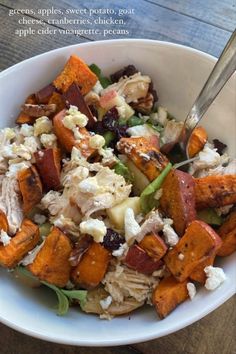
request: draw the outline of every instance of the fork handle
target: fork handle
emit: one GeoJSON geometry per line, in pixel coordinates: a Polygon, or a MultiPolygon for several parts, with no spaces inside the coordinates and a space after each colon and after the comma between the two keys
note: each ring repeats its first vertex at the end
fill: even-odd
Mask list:
{"type": "Polygon", "coordinates": [[[209,107],[223,87],[232,75],[236,69],[236,29],[231,36],[219,58],[215,65],[206,82],[185,120],[185,125],[188,126],[190,122],[192,122],[191,126],[187,133],[186,142],[187,143],[192,131],[199,122],[209,107]]]}

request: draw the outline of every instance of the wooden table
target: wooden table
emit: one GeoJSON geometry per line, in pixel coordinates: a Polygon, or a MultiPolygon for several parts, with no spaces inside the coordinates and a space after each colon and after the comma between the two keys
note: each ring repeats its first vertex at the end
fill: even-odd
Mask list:
{"type": "MultiPolygon", "coordinates": [[[[235,26],[236,20],[236,0],[131,0],[101,1],[83,0],[57,1],[51,0],[47,1],[39,0],[35,1],[29,0],[0,0],[0,18],[1,22],[0,33],[0,71],[22,60],[49,50],[67,45],[88,41],[124,37],[124,35],[108,35],[104,38],[103,34],[59,35],[58,30],[67,27],[63,25],[49,25],[49,30],[57,29],[55,35],[42,35],[38,34],[19,37],[15,34],[15,30],[26,28],[22,25],[18,25],[19,15],[9,16],[9,10],[16,9],[49,9],[53,6],[60,9],[73,8],[111,8],[117,10],[121,8],[134,9],[134,13],[123,17],[125,21],[123,27],[128,31],[127,38],[146,38],[171,41],[194,47],[218,57],[235,26]]],[[[236,300],[234,296],[218,309],[198,322],[174,334],[149,342],[120,347],[106,348],[88,348],[59,345],[38,340],[16,332],[0,324],[0,353],[5,354],[51,353],[50,354],[70,353],[133,354],[137,353],[182,354],[231,354],[236,353],[236,342],[235,338],[236,328],[236,300]]],[[[23,15],[27,19],[43,18],[40,14],[35,15],[23,15]]],[[[39,30],[44,26],[39,24],[34,27],[39,30]]],[[[112,27],[104,24],[104,29],[112,27]]],[[[79,16],[85,19],[86,15],[79,16]]],[[[97,17],[93,15],[92,20],[97,17]]]]}

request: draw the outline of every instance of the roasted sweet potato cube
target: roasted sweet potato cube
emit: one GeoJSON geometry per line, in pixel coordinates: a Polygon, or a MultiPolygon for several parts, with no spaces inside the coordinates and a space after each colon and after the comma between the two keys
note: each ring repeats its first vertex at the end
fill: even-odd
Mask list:
{"type": "Polygon", "coordinates": [[[5,213],[0,209],[0,231],[2,230],[6,232],[8,232],[8,228],[9,228],[7,217],[5,213]]]}
{"type": "Polygon", "coordinates": [[[204,268],[208,266],[213,266],[216,255],[216,251],[214,251],[213,250],[212,255],[206,256],[197,266],[192,272],[189,277],[192,280],[198,282],[202,284],[205,284],[206,280],[206,273],[204,272],[204,268]]]}
{"type": "Polygon", "coordinates": [[[59,149],[57,148],[50,148],[43,150],[39,151],[34,154],[36,161],[36,165],[44,187],[46,191],[52,190],[56,190],[60,188],[60,179],[61,163],[60,165],[61,158],[61,154],[59,149]]]}
{"type": "Polygon", "coordinates": [[[123,262],[130,268],[144,274],[151,274],[155,271],[159,269],[163,264],[163,262],[150,257],[146,251],[137,245],[132,245],[129,249],[127,254],[123,262]]]}
{"type": "Polygon", "coordinates": [[[152,140],[144,137],[134,137],[130,138],[121,138],[117,146],[119,151],[124,154],[128,156],[133,162],[147,177],[151,181],[155,179],[161,172],[166,166],[169,162],[165,155],[160,152],[152,142],[152,140]]]}
{"type": "Polygon", "coordinates": [[[36,169],[33,165],[31,167],[21,170],[18,172],[17,177],[19,185],[23,200],[23,209],[25,213],[26,213],[30,212],[33,207],[41,201],[42,195],[42,184],[40,178],[36,169]]]}
{"type": "Polygon", "coordinates": [[[170,276],[160,281],[160,283],[156,287],[153,292],[152,299],[153,305],[155,306],[157,313],[161,319],[165,318],[171,311],[177,307],[177,305],[181,303],[187,299],[189,295],[188,296],[187,284],[187,280],[183,282],[179,282],[172,276],[170,276]]]}
{"type": "Polygon", "coordinates": [[[88,122],[87,127],[91,128],[94,124],[96,122],[96,118],[93,115],[85,101],[85,100],[77,84],[73,82],[69,87],[67,91],[64,93],[63,97],[68,107],[72,105],[72,106],[76,106],[80,112],[86,115],[88,119],[88,122]]]}
{"type": "Polygon", "coordinates": [[[39,241],[40,236],[39,233],[39,229],[37,225],[36,225],[28,219],[24,219],[21,225],[20,231],[17,232],[15,236],[11,239],[10,243],[6,246],[0,245],[0,264],[5,267],[11,268],[16,266],[23,258],[24,256],[36,246],[39,241]]]}
{"type": "Polygon", "coordinates": [[[220,236],[222,240],[222,244],[218,251],[217,250],[217,255],[222,256],[226,256],[231,255],[235,250],[236,252],[236,211],[233,211],[222,225],[217,231],[220,236]]]}
{"type": "Polygon", "coordinates": [[[164,256],[168,249],[165,243],[162,239],[161,237],[154,233],[150,233],[150,234],[145,235],[141,242],[139,242],[139,247],[140,247],[152,258],[153,258],[158,261],[159,260],[164,256]]]}
{"type": "Polygon", "coordinates": [[[71,55],[64,68],[62,71],[53,82],[55,87],[63,92],[65,92],[73,82],[77,83],[81,89],[82,94],[85,95],[91,90],[98,80],[96,75],[92,72],[88,66],[82,59],[75,55],[71,55]]]}
{"type": "Polygon", "coordinates": [[[210,226],[202,221],[195,220],[188,226],[184,235],[173,249],[171,250],[165,255],[164,260],[169,270],[177,280],[181,282],[188,278],[193,271],[206,257],[210,255],[219,248],[222,242],[220,237],[216,233],[210,226]]]}
{"type": "Polygon", "coordinates": [[[86,289],[91,289],[97,286],[102,280],[105,274],[111,257],[110,252],[99,243],[93,242],[89,247],[82,257],[81,261],[79,263],[73,270],[71,275],[74,283],[86,289]]]}
{"type": "Polygon", "coordinates": [[[53,92],[53,93],[48,102],[48,104],[55,104],[56,106],[56,113],[58,113],[62,110],[66,108],[65,102],[64,101],[62,95],[56,92],[53,92]]]}
{"type": "Polygon", "coordinates": [[[71,268],[69,261],[69,257],[72,250],[71,242],[67,236],[61,231],[57,228],[55,226],[45,240],[44,244],[36,256],[33,262],[28,267],[32,274],[42,280],[46,281],[59,287],[63,287],[68,283],[69,279],[71,268]]]}
{"type": "Polygon", "coordinates": [[[191,136],[189,140],[188,147],[188,153],[190,158],[191,158],[196,155],[196,154],[202,150],[207,141],[208,136],[206,130],[201,126],[197,126],[193,131],[191,136]]]}
{"type": "Polygon", "coordinates": [[[55,132],[56,135],[60,143],[65,149],[67,152],[71,152],[71,151],[74,146],[78,148],[81,152],[84,157],[88,157],[92,155],[93,154],[95,150],[89,147],[90,134],[87,130],[86,128],[78,128],[79,132],[84,137],[79,140],[75,139],[73,131],[65,127],[63,123],[63,120],[65,116],[66,112],[66,110],[64,110],[60,112],[53,118],[53,124],[55,132]]]}
{"type": "Polygon", "coordinates": [[[196,207],[198,209],[203,209],[209,207],[220,207],[236,203],[236,175],[214,175],[195,179],[195,185],[196,207]]]}
{"type": "Polygon", "coordinates": [[[162,195],[160,199],[160,206],[163,212],[169,217],[173,219],[173,225],[175,229],[179,236],[183,235],[188,224],[196,218],[195,202],[194,187],[194,181],[191,175],[178,170],[172,169],[164,181],[162,188],[162,195]]]}
{"type": "Polygon", "coordinates": [[[36,99],[37,103],[44,104],[50,103],[49,102],[49,101],[56,89],[52,84],[49,84],[44,87],[37,92],[35,94],[36,99]]]}

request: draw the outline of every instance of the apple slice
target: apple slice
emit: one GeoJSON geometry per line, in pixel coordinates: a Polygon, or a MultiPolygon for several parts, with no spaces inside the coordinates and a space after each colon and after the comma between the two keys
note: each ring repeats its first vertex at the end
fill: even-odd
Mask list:
{"type": "Polygon", "coordinates": [[[34,154],[36,161],[36,165],[38,170],[44,187],[46,191],[53,190],[58,190],[60,187],[60,173],[61,167],[60,163],[61,155],[60,150],[57,148],[49,148],[44,150],[38,151],[34,154]]]}
{"type": "Polygon", "coordinates": [[[147,252],[137,245],[132,245],[134,246],[130,247],[128,252],[124,260],[124,264],[128,266],[130,268],[144,274],[151,274],[155,271],[159,269],[163,264],[163,262],[159,260],[158,261],[150,257],[147,253],[147,252]]]}

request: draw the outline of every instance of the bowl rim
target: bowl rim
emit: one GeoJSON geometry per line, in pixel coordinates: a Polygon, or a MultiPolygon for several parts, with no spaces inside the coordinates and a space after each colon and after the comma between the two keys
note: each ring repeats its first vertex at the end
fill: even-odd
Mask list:
{"type": "MultiPolygon", "coordinates": [[[[233,287],[226,289],[225,293],[219,298],[214,299],[205,310],[203,309],[200,313],[196,314],[190,318],[186,318],[180,322],[173,324],[171,328],[170,327],[161,329],[158,334],[145,332],[135,336],[121,339],[102,339],[98,341],[84,340],[80,338],[76,339],[68,339],[57,336],[38,332],[18,325],[5,318],[0,315],[0,322],[9,327],[17,331],[32,337],[50,342],[69,345],[93,347],[110,346],[127,345],[127,344],[144,342],[159,338],[173,333],[190,325],[204,317],[220,306],[236,293],[236,289],[235,290],[233,287]]],[[[124,39],[116,39],[93,41],[65,46],[39,54],[24,60],[0,72],[0,80],[11,72],[30,62],[44,57],[52,53],[57,53],[66,49],[70,49],[91,46],[106,46],[124,44],[156,45],[166,47],[170,47],[182,49],[190,53],[194,53],[203,57],[214,63],[216,62],[217,58],[209,54],[194,48],[179,44],[166,41],[138,38],[126,38],[124,39]]]]}

